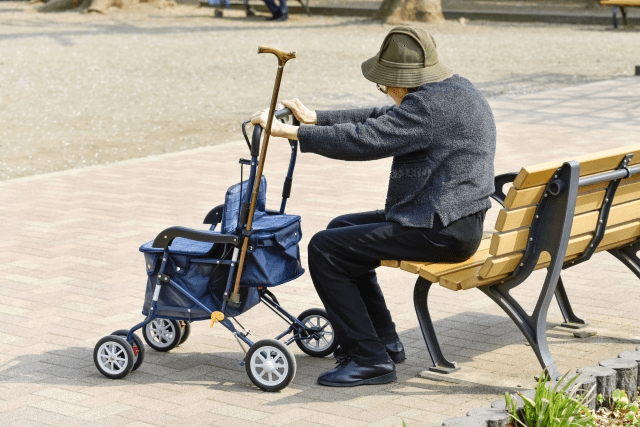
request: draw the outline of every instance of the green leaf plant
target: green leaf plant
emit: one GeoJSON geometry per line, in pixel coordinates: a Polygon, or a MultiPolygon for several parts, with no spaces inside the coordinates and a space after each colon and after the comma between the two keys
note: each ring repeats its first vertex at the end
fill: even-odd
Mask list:
{"type": "Polygon", "coordinates": [[[569,427],[596,426],[594,417],[584,403],[591,391],[580,396],[576,397],[574,391],[568,392],[571,386],[575,382],[579,374],[566,381],[567,373],[552,387],[550,387],[548,374],[545,369],[540,376],[536,386],[536,392],[532,401],[521,393],[517,392],[524,402],[523,410],[517,411],[517,399],[509,393],[505,393],[507,408],[516,426],[535,427],[569,427]],[[523,415],[520,419],[519,411],[523,415]]]}
{"type": "MultiPolygon", "coordinates": [[[[609,409],[602,408],[598,411],[598,415],[604,416],[607,419],[625,420],[624,424],[619,425],[640,427],[640,396],[635,401],[630,402],[625,390],[615,390],[612,394],[609,409]]],[[[598,402],[603,403],[605,399],[600,393],[597,397],[598,402]]]]}

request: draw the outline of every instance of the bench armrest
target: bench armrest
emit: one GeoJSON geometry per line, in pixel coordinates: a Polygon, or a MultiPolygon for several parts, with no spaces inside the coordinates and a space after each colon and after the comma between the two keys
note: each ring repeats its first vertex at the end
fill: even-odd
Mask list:
{"type": "Polygon", "coordinates": [[[205,217],[203,224],[216,225],[221,222],[223,210],[224,208],[224,204],[221,204],[210,210],[208,214],[205,217]]]}
{"type": "Polygon", "coordinates": [[[497,201],[504,207],[504,202],[506,195],[503,190],[504,185],[511,183],[514,181],[518,174],[519,173],[507,173],[495,176],[494,180],[495,188],[494,193],[490,197],[497,201]]]}
{"type": "Polygon", "coordinates": [[[198,241],[212,243],[225,243],[237,245],[238,243],[238,238],[234,235],[213,233],[209,231],[196,230],[178,226],[174,226],[166,229],[159,233],[153,242],[152,247],[157,248],[162,248],[166,249],[170,246],[174,239],[178,237],[198,241]]]}

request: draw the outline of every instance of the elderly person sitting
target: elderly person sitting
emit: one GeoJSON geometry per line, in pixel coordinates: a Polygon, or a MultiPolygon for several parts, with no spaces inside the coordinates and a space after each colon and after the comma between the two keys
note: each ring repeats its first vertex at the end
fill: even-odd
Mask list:
{"type": "MultiPolygon", "coordinates": [[[[385,38],[377,55],[361,64],[364,76],[392,98],[396,105],[384,107],[334,111],[310,111],[298,100],[282,101],[302,123],[315,126],[294,126],[273,121],[271,135],[299,140],[300,150],[339,160],[362,161],[393,157],[384,210],[343,215],[331,221],[326,229],[312,236],[308,249],[309,270],[315,287],[326,309],[340,347],[335,354],[339,365],[319,376],[318,383],[329,386],[350,386],[387,383],[396,380],[395,364],[405,360],[405,353],[375,274],[381,260],[392,259],[437,262],[460,262],[474,254],[481,240],[486,210],[490,208],[489,196],[493,191],[493,167],[496,133],[493,115],[485,97],[466,79],[453,73],[439,62],[434,39],[426,30],[405,26],[393,28],[385,38]]],[[[263,109],[252,116],[252,123],[266,126],[268,111],[263,109]]]]}

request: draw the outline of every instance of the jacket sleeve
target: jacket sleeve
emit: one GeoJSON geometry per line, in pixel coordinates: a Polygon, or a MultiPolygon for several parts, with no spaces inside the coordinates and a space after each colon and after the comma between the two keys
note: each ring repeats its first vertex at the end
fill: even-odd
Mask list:
{"type": "Polygon", "coordinates": [[[343,123],[362,123],[371,118],[376,118],[387,113],[387,111],[395,106],[388,105],[390,106],[344,110],[320,110],[316,111],[318,118],[317,126],[328,126],[343,123]]]}
{"type": "Polygon", "coordinates": [[[328,126],[303,126],[299,128],[298,135],[301,152],[312,152],[332,159],[356,161],[374,160],[406,154],[427,147],[432,139],[433,120],[427,108],[412,96],[407,96],[400,107],[389,108],[386,113],[376,117],[368,118],[362,123],[341,123],[328,126]]]}

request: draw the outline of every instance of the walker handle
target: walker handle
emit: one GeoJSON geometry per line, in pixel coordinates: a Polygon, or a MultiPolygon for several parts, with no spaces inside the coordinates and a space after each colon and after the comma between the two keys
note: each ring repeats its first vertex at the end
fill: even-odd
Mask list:
{"type": "MultiPolygon", "coordinates": [[[[251,141],[249,140],[246,129],[247,124],[251,123],[251,120],[247,120],[242,123],[241,127],[246,142],[250,150],[252,156],[259,157],[259,143],[262,132],[262,127],[257,125],[254,129],[251,141]]],[[[278,119],[282,119],[293,114],[289,109],[285,107],[275,112],[275,117],[278,119]]],[[[294,115],[294,124],[299,125],[299,121],[298,124],[294,115]]]]}

